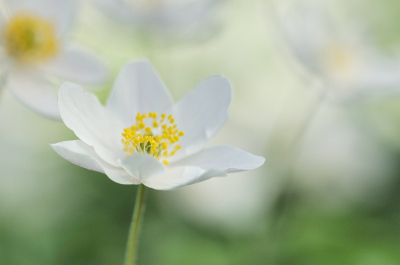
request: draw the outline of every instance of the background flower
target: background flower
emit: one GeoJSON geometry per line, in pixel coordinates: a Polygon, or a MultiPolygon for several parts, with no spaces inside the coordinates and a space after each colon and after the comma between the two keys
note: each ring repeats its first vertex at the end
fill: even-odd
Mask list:
{"type": "Polygon", "coordinates": [[[154,35],[168,39],[189,39],[200,40],[209,37],[217,30],[219,22],[218,13],[223,5],[224,0],[195,0],[173,1],[159,0],[153,1],[131,0],[94,0],[101,10],[113,18],[123,22],[128,23],[141,29],[146,33],[151,33],[154,35]]]}
{"type": "Polygon", "coordinates": [[[60,119],[56,104],[57,92],[56,88],[61,80],[68,80],[87,85],[95,85],[105,81],[107,74],[105,67],[101,61],[90,53],[82,49],[67,44],[66,34],[70,27],[75,15],[75,1],[65,0],[41,0],[27,1],[23,0],[13,1],[4,0],[2,4],[2,20],[1,27],[2,41],[1,46],[3,50],[0,60],[5,87],[14,95],[16,99],[35,112],[52,119],[60,119]]]}
{"type": "Polygon", "coordinates": [[[285,10],[277,5],[281,12],[279,18],[283,32],[289,46],[301,64],[315,77],[320,79],[327,88],[329,96],[333,99],[343,100],[356,98],[372,92],[386,93],[396,91],[400,84],[400,58],[396,55],[387,54],[374,45],[372,41],[363,34],[364,27],[351,21],[344,22],[339,20],[327,1],[301,0],[285,10]],[[341,26],[341,22],[346,25],[341,26]]]}

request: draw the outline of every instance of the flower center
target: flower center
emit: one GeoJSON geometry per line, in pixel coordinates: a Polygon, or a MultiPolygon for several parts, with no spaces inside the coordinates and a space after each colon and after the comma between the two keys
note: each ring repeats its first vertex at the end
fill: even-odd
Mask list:
{"type": "Polygon", "coordinates": [[[346,76],[352,73],[353,68],[356,60],[355,55],[349,48],[342,45],[333,45],[326,50],[324,54],[325,60],[327,64],[327,65],[335,74],[343,76],[346,76]]]}
{"type": "Polygon", "coordinates": [[[17,14],[10,19],[2,32],[3,36],[3,41],[5,49],[8,55],[23,63],[28,63],[44,61],[56,55],[58,51],[58,41],[53,23],[40,17],[27,14],[17,14]]]}
{"type": "Polygon", "coordinates": [[[163,159],[163,164],[168,165],[169,163],[167,158],[173,156],[182,147],[176,144],[184,133],[183,131],[179,131],[172,115],[161,114],[160,118],[154,111],[147,114],[138,113],[136,117],[136,125],[124,129],[122,134],[123,138],[121,140],[124,146],[123,150],[128,153],[127,157],[135,153],[146,153],[154,157],[158,160],[163,159]],[[146,125],[150,123],[150,126],[146,125]]]}

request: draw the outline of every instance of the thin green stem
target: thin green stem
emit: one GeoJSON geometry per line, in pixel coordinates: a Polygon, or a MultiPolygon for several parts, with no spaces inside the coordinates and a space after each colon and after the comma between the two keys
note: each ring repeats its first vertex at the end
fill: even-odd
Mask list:
{"type": "MultiPolygon", "coordinates": [[[[291,202],[293,194],[293,180],[295,172],[295,164],[298,158],[300,151],[300,144],[306,132],[322,104],[322,103],[325,98],[326,92],[323,90],[318,92],[317,98],[309,103],[309,108],[302,122],[296,131],[289,146],[285,151],[285,160],[283,165],[280,169],[280,175],[284,178],[281,191],[275,203],[274,208],[271,214],[271,222],[270,226],[271,232],[270,236],[276,240],[278,254],[272,259],[277,259],[279,256],[284,244],[285,239],[284,218],[285,214],[287,214],[288,208],[291,202]]],[[[273,262],[276,263],[276,260],[273,262]]]]}
{"type": "Polygon", "coordinates": [[[146,188],[142,183],[138,188],[135,206],[130,227],[127,244],[125,256],[125,265],[135,265],[137,258],[137,251],[139,243],[138,239],[140,234],[144,215],[145,210],[146,188]]]}
{"type": "Polygon", "coordinates": [[[282,199],[284,200],[277,203],[284,207],[283,208],[287,207],[289,197],[292,190],[293,179],[294,175],[295,165],[299,155],[300,150],[299,146],[306,132],[309,127],[322,104],[323,100],[325,97],[325,93],[324,91],[318,95],[317,99],[310,103],[309,109],[306,116],[303,121],[298,128],[295,134],[289,147],[286,152],[286,159],[283,170],[281,173],[284,178],[284,183],[282,186],[282,191],[281,195],[282,197],[277,200],[282,199]]]}

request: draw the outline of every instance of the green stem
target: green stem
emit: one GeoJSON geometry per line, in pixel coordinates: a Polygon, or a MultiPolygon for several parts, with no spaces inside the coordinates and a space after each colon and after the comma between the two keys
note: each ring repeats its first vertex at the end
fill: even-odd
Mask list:
{"type": "Polygon", "coordinates": [[[138,240],[142,225],[145,209],[146,187],[142,183],[138,188],[135,206],[130,227],[127,244],[125,256],[125,265],[135,265],[137,257],[137,251],[139,243],[138,240]]]}
{"type": "Polygon", "coordinates": [[[271,215],[272,219],[271,226],[277,228],[275,227],[284,214],[284,212],[288,206],[290,198],[292,194],[293,190],[293,180],[294,174],[295,164],[298,158],[300,151],[300,144],[306,132],[309,127],[322,104],[322,103],[325,98],[326,94],[325,89],[317,91],[317,98],[316,98],[308,104],[309,109],[306,111],[306,115],[302,120],[302,122],[299,127],[298,127],[289,144],[283,151],[283,153],[279,158],[283,160],[278,172],[279,172],[283,179],[281,186],[281,191],[275,203],[274,208],[271,215]]]}
{"type": "Polygon", "coordinates": [[[273,263],[277,263],[277,260],[281,252],[284,247],[286,237],[285,223],[285,219],[284,217],[287,213],[290,204],[292,200],[294,188],[293,187],[293,180],[295,172],[295,164],[298,158],[300,151],[300,144],[306,132],[322,104],[322,103],[327,93],[323,90],[318,92],[317,98],[312,102],[310,102],[308,111],[302,122],[298,128],[289,146],[285,151],[285,156],[286,160],[284,164],[285,166],[281,168],[280,172],[282,177],[284,177],[284,181],[280,193],[277,198],[271,214],[270,233],[271,231],[270,237],[276,241],[277,252],[273,258],[273,263]]]}

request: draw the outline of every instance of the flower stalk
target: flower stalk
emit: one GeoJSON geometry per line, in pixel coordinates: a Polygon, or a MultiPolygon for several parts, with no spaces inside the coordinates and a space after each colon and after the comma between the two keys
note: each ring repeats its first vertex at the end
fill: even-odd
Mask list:
{"type": "Polygon", "coordinates": [[[125,261],[124,265],[135,265],[137,258],[137,251],[139,243],[139,236],[141,231],[142,225],[145,209],[145,204],[147,191],[145,185],[141,184],[138,188],[132,220],[130,226],[125,256],[125,261]]]}

